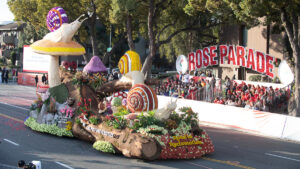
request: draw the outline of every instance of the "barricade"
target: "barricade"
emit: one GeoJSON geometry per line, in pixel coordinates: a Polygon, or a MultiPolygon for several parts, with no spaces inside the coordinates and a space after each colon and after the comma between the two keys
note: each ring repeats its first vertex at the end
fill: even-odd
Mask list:
{"type": "MultiPolygon", "coordinates": [[[[298,127],[300,123],[300,118],[296,117],[292,117],[285,115],[259,111],[236,107],[225,105],[210,103],[199,101],[184,99],[177,99],[177,109],[181,107],[187,106],[191,107],[194,111],[198,113],[198,117],[200,122],[204,122],[209,125],[219,125],[226,126],[233,129],[237,129],[246,132],[258,134],[265,136],[269,136],[277,138],[286,139],[296,141],[300,141],[300,128],[298,127]]],[[[162,96],[158,96],[159,104],[159,108],[160,108],[167,104],[171,99],[171,97],[162,96]]]]}

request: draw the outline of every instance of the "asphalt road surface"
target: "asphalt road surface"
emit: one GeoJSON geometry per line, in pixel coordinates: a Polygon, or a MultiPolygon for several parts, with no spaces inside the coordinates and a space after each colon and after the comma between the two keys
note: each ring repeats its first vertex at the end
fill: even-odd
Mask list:
{"type": "Polygon", "coordinates": [[[28,110],[30,105],[36,97],[34,87],[21,86],[15,85],[6,85],[0,84],[0,169],[5,168],[13,168],[9,166],[16,166],[18,160],[22,159],[28,162],[34,160],[41,161],[43,169],[103,169],[173,169],[177,168],[190,169],[236,169],[240,168],[249,169],[255,168],[260,169],[300,169],[300,143],[281,140],[248,134],[230,129],[202,126],[211,138],[215,146],[215,153],[199,159],[191,160],[184,160],[144,161],[137,159],[126,158],[120,155],[116,155],[99,152],[93,149],[91,143],[86,142],[71,138],[62,138],[33,131],[23,124],[24,119],[28,116],[28,110]]]}

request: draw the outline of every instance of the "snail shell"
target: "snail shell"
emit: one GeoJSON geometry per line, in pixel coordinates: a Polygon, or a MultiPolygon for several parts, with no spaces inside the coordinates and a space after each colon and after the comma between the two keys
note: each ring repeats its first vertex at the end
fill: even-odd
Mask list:
{"type": "Polygon", "coordinates": [[[46,20],[48,29],[52,32],[56,30],[64,23],[68,23],[68,18],[64,9],[60,7],[55,7],[51,9],[48,13],[47,18],[46,20]]]}
{"type": "Polygon", "coordinates": [[[142,67],[139,54],[133,51],[127,51],[121,58],[118,64],[119,69],[121,74],[127,74],[128,72],[135,71],[140,71],[142,67]]]}
{"type": "Polygon", "coordinates": [[[144,84],[135,84],[131,89],[128,94],[127,101],[127,108],[132,112],[146,112],[155,109],[157,109],[158,105],[158,100],[157,96],[152,88],[144,84]]]}

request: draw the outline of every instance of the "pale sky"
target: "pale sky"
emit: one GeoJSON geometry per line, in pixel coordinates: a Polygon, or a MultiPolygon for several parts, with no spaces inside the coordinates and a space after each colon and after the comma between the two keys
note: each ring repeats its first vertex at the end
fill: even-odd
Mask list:
{"type": "Polygon", "coordinates": [[[7,4],[7,0],[0,0],[0,21],[13,21],[14,17],[10,10],[9,9],[8,5],[7,4]]]}

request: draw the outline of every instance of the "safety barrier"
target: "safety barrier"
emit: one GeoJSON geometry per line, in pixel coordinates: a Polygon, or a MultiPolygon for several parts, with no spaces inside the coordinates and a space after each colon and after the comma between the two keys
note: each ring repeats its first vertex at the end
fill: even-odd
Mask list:
{"type": "MultiPolygon", "coordinates": [[[[194,111],[198,113],[198,117],[200,122],[204,122],[209,125],[220,125],[229,127],[235,129],[241,130],[247,132],[268,136],[296,141],[300,141],[300,130],[299,126],[300,122],[300,118],[285,115],[266,112],[259,111],[225,105],[211,103],[199,101],[190,100],[186,99],[177,99],[177,109],[186,106],[191,107],[194,111]]],[[[174,98],[163,96],[158,96],[159,104],[159,109],[165,105],[174,98]]]]}

